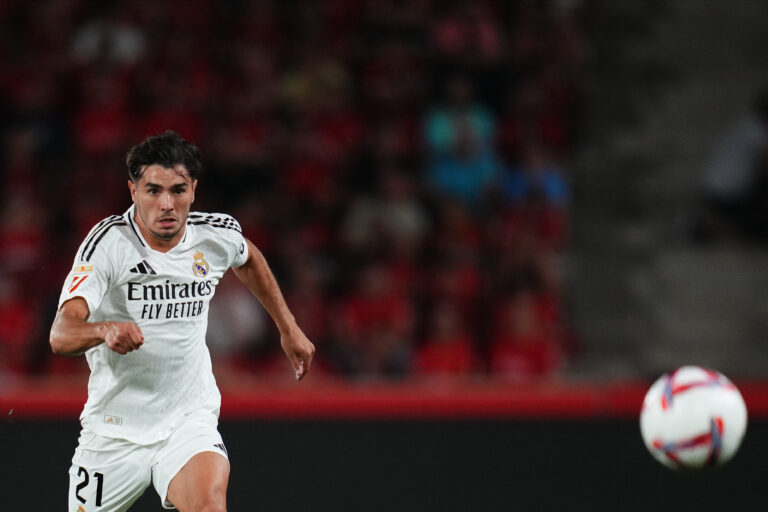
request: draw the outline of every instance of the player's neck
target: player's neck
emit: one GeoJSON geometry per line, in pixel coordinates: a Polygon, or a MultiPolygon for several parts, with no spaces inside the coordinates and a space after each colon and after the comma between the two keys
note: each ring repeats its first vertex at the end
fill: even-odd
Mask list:
{"type": "Polygon", "coordinates": [[[174,248],[182,239],[185,233],[186,227],[186,223],[183,223],[180,232],[170,239],[165,239],[157,237],[145,226],[137,212],[134,212],[134,221],[144,239],[150,247],[152,249],[159,252],[167,252],[174,248]]]}

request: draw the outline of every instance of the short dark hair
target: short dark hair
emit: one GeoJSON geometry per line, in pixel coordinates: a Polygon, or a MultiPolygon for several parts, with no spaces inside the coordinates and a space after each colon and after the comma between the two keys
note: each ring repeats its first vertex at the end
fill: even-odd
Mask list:
{"type": "Polygon", "coordinates": [[[184,165],[188,171],[191,179],[196,180],[203,170],[199,149],[193,144],[184,139],[175,131],[169,130],[161,134],[149,137],[129,150],[126,157],[126,163],[128,167],[129,178],[135,183],[139,181],[146,166],[156,164],[168,168],[173,168],[178,165],[184,165]]]}

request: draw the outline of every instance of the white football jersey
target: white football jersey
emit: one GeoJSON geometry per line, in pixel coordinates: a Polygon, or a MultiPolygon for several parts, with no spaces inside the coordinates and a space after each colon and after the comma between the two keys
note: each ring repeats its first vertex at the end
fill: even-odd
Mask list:
{"type": "Polygon", "coordinates": [[[84,427],[102,436],[125,439],[140,444],[148,444],[167,438],[184,416],[202,408],[218,413],[221,399],[212,372],[210,357],[205,341],[209,304],[219,280],[229,267],[243,266],[248,256],[247,246],[237,221],[225,214],[189,213],[183,239],[167,253],[152,250],[134,222],[134,205],[121,216],[109,216],[94,227],[80,247],[61,293],[59,307],[67,300],[78,297],[85,299],[90,310],[89,322],[117,321],[138,323],[145,338],[143,347],[123,355],[113,352],[103,343],[88,350],[85,354],[91,371],[88,387],[88,398],[80,418],[84,427]]]}

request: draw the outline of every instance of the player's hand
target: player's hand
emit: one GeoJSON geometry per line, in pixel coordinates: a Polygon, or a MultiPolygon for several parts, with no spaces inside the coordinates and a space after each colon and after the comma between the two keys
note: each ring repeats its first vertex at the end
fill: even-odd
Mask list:
{"type": "Polygon", "coordinates": [[[315,347],[304,334],[298,327],[288,333],[281,334],[281,345],[286,355],[290,361],[294,369],[296,379],[300,380],[309,372],[311,364],[315,351],[315,347]]]}
{"type": "Polygon", "coordinates": [[[142,332],[138,325],[132,322],[108,322],[106,325],[105,344],[112,350],[120,354],[126,354],[134,350],[138,350],[144,343],[144,337],[142,332]]]}

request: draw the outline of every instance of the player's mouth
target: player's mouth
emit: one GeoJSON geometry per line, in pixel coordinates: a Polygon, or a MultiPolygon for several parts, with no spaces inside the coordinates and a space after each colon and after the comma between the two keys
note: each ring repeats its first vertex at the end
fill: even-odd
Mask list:
{"type": "Polygon", "coordinates": [[[158,222],[162,228],[170,228],[175,226],[177,222],[177,220],[173,218],[163,218],[158,220],[158,222]]]}

